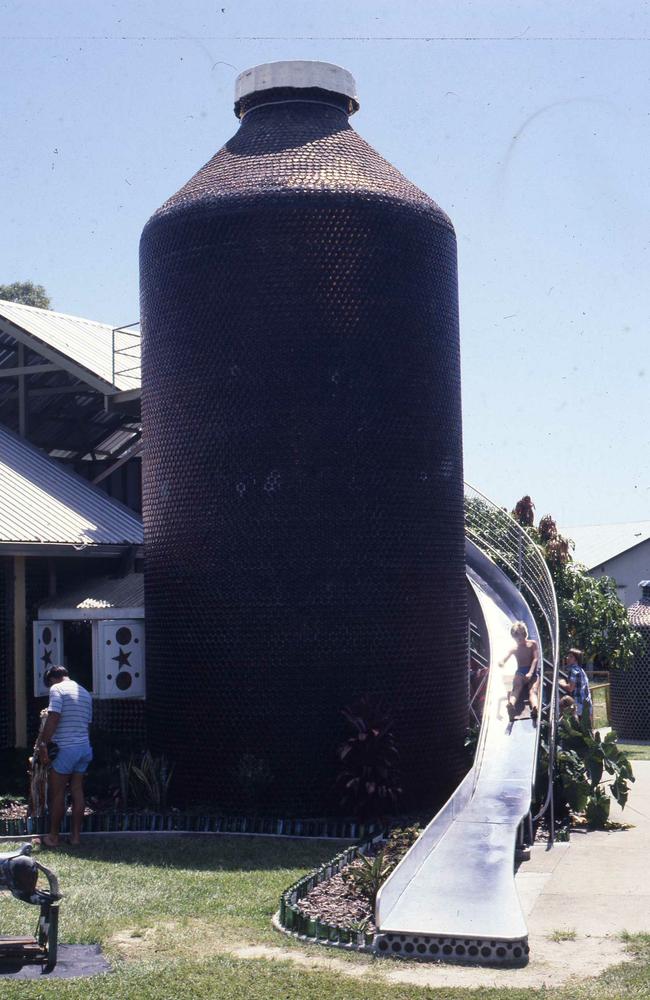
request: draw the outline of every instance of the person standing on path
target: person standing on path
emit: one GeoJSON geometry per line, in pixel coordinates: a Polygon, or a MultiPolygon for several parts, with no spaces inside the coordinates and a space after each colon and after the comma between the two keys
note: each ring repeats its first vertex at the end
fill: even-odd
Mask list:
{"type": "Polygon", "coordinates": [[[567,680],[560,679],[559,684],[563,691],[573,697],[576,705],[577,717],[581,720],[585,708],[587,708],[589,725],[593,725],[593,706],[588,677],[582,666],[583,654],[582,650],[575,648],[571,648],[566,657],[567,680]]]}
{"type": "Polygon", "coordinates": [[[69,840],[70,845],[79,845],[85,807],[85,802],[83,785],[84,775],[92,758],[88,729],[92,719],[92,698],[89,692],[70,678],[65,666],[55,665],[47,669],[44,676],[44,683],[50,690],[48,713],[39,746],[39,759],[44,766],[50,764],[49,788],[50,832],[41,838],[41,844],[54,849],[60,845],[60,827],[64,816],[66,788],[69,782],[72,801],[71,834],[69,840]],[[51,762],[47,745],[55,736],[58,749],[55,758],[51,762]]]}

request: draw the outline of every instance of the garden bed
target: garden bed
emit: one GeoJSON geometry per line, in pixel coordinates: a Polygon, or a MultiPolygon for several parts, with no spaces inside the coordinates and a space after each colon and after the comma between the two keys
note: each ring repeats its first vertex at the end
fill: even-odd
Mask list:
{"type": "Polygon", "coordinates": [[[372,947],[375,935],[374,912],[377,891],[421,833],[419,826],[403,829],[395,829],[386,837],[380,834],[357,847],[351,847],[289,887],[282,895],[275,923],[279,928],[300,938],[340,947],[367,950],[372,947]]]}
{"type": "Polygon", "coordinates": [[[327,863],[291,885],[281,896],[279,909],[274,921],[278,928],[299,938],[350,949],[371,949],[375,933],[364,925],[348,918],[349,909],[342,915],[343,923],[329,922],[326,915],[329,909],[336,920],[337,905],[330,896],[330,887],[334,877],[341,877],[340,873],[356,859],[360,853],[367,853],[375,845],[370,841],[359,847],[350,847],[327,863]],[[315,905],[315,891],[321,886],[320,903],[315,905]]]}
{"type": "MultiPolygon", "coordinates": [[[[309,919],[318,921],[333,926],[362,930],[372,935],[375,931],[373,907],[367,897],[360,895],[343,872],[339,871],[326,881],[317,883],[298,904],[299,911],[309,919]]],[[[358,859],[351,862],[346,869],[346,873],[351,869],[360,865],[358,859]]]]}

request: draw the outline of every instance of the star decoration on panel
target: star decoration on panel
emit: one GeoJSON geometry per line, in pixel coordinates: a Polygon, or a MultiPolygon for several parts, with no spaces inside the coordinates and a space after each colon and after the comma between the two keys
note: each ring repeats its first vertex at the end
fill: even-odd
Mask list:
{"type": "Polygon", "coordinates": [[[100,620],[97,625],[97,648],[100,652],[99,675],[99,696],[107,698],[145,698],[144,667],[144,623],[142,619],[120,621],[112,620],[100,620]]]}
{"type": "Polygon", "coordinates": [[[110,658],[117,662],[119,667],[121,668],[125,666],[131,666],[130,659],[131,652],[127,652],[121,648],[117,656],[110,658]]]}

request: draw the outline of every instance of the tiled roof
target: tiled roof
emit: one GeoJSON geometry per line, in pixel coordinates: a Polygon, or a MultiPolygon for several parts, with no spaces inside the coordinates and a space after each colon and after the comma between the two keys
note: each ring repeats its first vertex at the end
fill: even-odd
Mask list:
{"type": "Polygon", "coordinates": [[[636,627],[640,627],[650,629],[650,603],[646,600],[641,600],[628,608],[628,616],[632,625],[636,627]]]}

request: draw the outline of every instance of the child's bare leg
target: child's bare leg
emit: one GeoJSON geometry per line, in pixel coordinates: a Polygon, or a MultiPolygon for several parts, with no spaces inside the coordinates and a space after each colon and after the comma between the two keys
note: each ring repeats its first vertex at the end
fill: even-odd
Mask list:
{"type": "Polygon", "coordinates": [[[521,674],[515,673],[512,690],[508,693],[507,707],[508,715],[511,722],[514,721],[515,715],[515,706],[518,700],[522,688],[523,680],[521,674]]]}
{"type": "Polygon", "coordinates": [[[521,674],[517,672],[513,679],[513,686],[508,696],[508,703],[514,707],[520,695],[523,684],[523,678],[521,674]]]}
{"type": "Polygon", "coordinates": [[[539,678],[537,678],[529,685],[528,699],[532,717],[536,719],[539,708],[539,678]]]}

